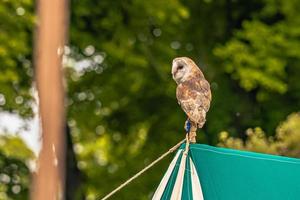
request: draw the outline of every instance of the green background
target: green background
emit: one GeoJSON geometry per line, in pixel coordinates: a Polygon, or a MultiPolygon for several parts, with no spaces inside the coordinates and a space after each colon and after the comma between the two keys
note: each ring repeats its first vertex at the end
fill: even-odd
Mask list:
{"type": "MultiPolygon", "coordinates": [[[[213,98],[206,125],[198,134],[198,142],[207,144],[296,157],[300,157],[300,118],[298,113],[300,105],[300,23],[299,4],[297,0],[255,0],[251,1],[233,0],[163,0],[121,0],[110,1],[70,0],[70,14],[69,41],[65,48],[64,69],[66,75],[68,140],[67,199],[94,199],[105,194],[142,168],[184,137],[183,125],[186,117],[178,105],[175,96],[176,85],[171,76],[171,60],[177,56],[189,56],[197,63],[211,84],[213,98]]],[[[32,57],[34,26],[38,23],[34,11],[36,2],[32,0],[3,0],[0,5],[0,112],[14,113],[25,119],[33,118],[33,100],[34,74],[32,57]]],[[[35,157],[19,138],[8,136],[3,129],[0,144],[0,199],[27,199],[31,178],[29,170],[30,163],[35,157]]],[[[169,157],[111,199],[149,199],[153,193],[170,161],[169,157]]]]}

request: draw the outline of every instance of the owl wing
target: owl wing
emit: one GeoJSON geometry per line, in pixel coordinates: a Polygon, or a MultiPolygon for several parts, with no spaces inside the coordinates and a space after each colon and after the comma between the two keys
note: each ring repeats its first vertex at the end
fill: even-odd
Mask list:
{"type": "Polygon", "coordinates": [[[192,122],[196,123],[200,128],[204,125],[206,116],[206,112],[209,110],[211,98],[211,93],[209,84],[206,80],[202,78],[202,79],[195,78],[188,81],[186,81],[178,85],[176,93],[177,99],[182,108],[192,122]]]}

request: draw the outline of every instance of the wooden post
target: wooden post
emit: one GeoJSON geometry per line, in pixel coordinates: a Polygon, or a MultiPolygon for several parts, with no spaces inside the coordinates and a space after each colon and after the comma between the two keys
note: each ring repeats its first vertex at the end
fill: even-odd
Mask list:
{"type": "Polygon", "coordinates": [[[38,18],[37,33],[35,39],[35,62],[37,87],[39,96],[39,104],[42,129],[42,148],[38,159],[37,168],[37,172],[34,178],[31,194],[32,199],[37,200],[55,200],[64,198],[64,191],[65,177],[64,173],[65,167],[65,126],[64,95],[62,63],[62,58],[63,50],[66,39],[66,34],[68,17],[67,0],[38,0],[38,18]]]}

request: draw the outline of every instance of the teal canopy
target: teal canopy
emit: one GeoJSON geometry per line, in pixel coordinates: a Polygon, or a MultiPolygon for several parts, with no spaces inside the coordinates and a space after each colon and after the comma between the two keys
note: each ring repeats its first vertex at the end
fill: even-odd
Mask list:
{"type": "Polygon", "coordinates": [[[199,200],[203,199],[208,200],[300,200],[300,159],[243,151],[221,148],[200,144],[190,144],[189,150],[185,152],[185,145],[181,146],[174,158],[163,178],[153,197],[153,200],[174,200],[179,199],[190,200],[195,199],[199,200]]]}

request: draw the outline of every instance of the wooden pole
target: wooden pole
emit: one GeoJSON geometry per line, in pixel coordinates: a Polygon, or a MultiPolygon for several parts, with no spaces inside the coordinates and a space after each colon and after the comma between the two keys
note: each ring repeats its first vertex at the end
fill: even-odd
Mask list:
{"type": "Polygon", "coordinates": [[[42,131],[42,147],[37,164],[37,172],[34,177],[33,186],[31,192],[31,198],[35,200],[55,200],[64,198],[64,191],[65,177],[64,173],[65,167],[65,126],[64,95],[62,61],[63,48],[66,40],[67,20],[67,0],[38,0],[37,4],[38,14],[38,18],[37,33],[35,39],[35,61],[37,86],[39,97],[39,103],[42,131]]]}

